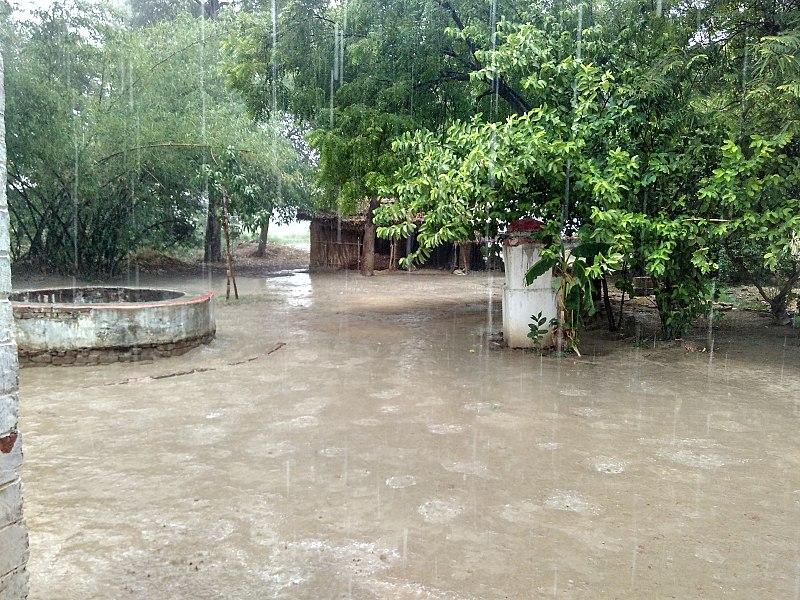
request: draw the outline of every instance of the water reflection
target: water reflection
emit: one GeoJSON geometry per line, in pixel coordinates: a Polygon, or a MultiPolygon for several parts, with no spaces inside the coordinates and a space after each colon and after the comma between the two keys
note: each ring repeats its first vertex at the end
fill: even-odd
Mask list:
{"type": "Polygon", "coordinates": [[[307,308],[313,306],[313,290],[312,279],[309,273],[304,271],[282,271],[266,279],[266,286],[269,291],[278,292],[290,307],[307,308]]]}

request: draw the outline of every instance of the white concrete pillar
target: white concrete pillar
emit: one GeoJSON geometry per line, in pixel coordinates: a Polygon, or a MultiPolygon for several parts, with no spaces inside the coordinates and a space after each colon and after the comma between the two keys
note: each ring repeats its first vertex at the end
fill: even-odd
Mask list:
{"type": "MultiPolygon", "coordinates": [[[[557,306],[552,271],[545,273],[527,287],[524,282],[526,273],[539,259],[543,245],[523,238],[510,238],[504,246],[505,280],[502,305],[503,319],[503,339],[510,348],[533,348],[535,343],[527,336],[530,330],[529,326],[533,321],[532,316],[540,313],[548,319],[545,327],[549,327],[549,321],[557,316],[557,306]]],[[[545,339],[541,341],[546,345],[550,341],[545,339]]]]}
{"type": "Polygon", "coordinates": [[[3,60],[0,54],[0,600],[21,600],[28,596],[28,580],[26,566],[28,554],[28,538],[22,515],[22,491],[19,473],[22,460],[21,441],[17,430],[18,408],[18,364],[14,322],[9,296],[11,289],[11,269],[9,237],[9,217],[6,193],[7,176],[5,132],[5,105],[3,60]]]}

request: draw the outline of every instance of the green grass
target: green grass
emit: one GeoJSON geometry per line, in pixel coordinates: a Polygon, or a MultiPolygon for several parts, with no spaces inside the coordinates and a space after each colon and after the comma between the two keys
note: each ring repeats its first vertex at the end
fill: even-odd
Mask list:
{"type": "Polygon", "coordinates": [[[739,309],[761,312],[768,312],[769,310],[760,300],[749,298],[740,298],[734,295],[733,294],[731,288],[721,288],[719,291],[719,301],[725,303],[730,304],[739,309]]]}
{"type": "Polygon", "coordinates": [[[268,238],[269,242],[281,245],[289,245],[310,244],[310,234],[291,234],[279,235],[273,236],[271,233],[268,238]]]}

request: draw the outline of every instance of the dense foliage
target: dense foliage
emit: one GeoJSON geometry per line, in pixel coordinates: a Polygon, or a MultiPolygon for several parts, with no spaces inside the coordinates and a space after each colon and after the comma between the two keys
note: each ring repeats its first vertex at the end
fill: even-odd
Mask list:
{"type": "MultiPolygon", "coordinates": [[[[794,35],[752,39],[750,51],[761,58],[755,74],[744,87],[735,73],[747,66],[731,58],[727,48],[740,42],[733,36],[711,33],[704,23],[718,23],[717,13],[674,7],[667,16],[636,1],[604,7],[596,5],[588,21],[581,4],[553,15],[543,7],[535,8],[521,23],[499,22],[488,75],[518,82],[520,93],[533,108],[523,114],[491,120],[480,117],[451,124],[442,132],[422,130],[404,135],[392,147],[406,158],[394,181],[383,191],[397,200],[378,212],[383,234],[395,238],[417,228],[421,258],[443,241],[471,238],[476,231],[495,235],[510,219],[531,214],[549,222],[544,238],[552,242],[573,231],[584,241],[602,245],[592,258],[588,273],[596,278],[630,273],[652,275],[665,337],[680,337],[711,299],[721,251],[737,257],[736,240],[759,250],[751,269],[769,270],[771,280],[787,277],[771,301],[774,315],[786,320],[785,303],[798,275],[798,253],[793,240],[800,224],[794,151],[796,99],[794,35]],[[424,222],[417,227],[411,218],[424,213],[424,222]],[[770,72],[770,61],[781,70],[780,76],[770,72]],[[768,84],[776,93],[766,94],[768,84]]],[[[546,259],[553,262],[559,250],[553,247],[546,259]]]]}
{"type": "Polygon", "coordinates": [[[380,235],[397,238],[413,234],[420,247],[406,263],[425,258],[441,242],[496,238],[516,217],[531,216],[544,220],[545,267],[554,266],[567,282],[562,300],[573,331],[610,282],[630,292],[632,276],[651,276],[665,337],[681,336],[717,293],[721,274],[755,284],[780,322],[789,322],[788,306],[800,277],[798,181],[800,96],[800,8],[786,0],[558,0],[248,0],[244,2],[132,0],[128,20],[98,5],[54,9],[5,29],[4,40],[9,66],[9,121],[15,256],[36,262],[92,270],[115,268],[137,246],[187,243],[205,228],[208,255],[223,190],[229,194],[233,221],[253,230],[304,202],[314,190],[317,208],[352,213],[385,198],[375,215],[380,235]],[[564,253],[560,240],[566,235],[579,239],[578,264],[564,253]],[[308,163],[316,164],[316,182],[308,181],[308,163]]]}
{"type": "MultiPolygon", "coordinates": [[[[375,196],[401,165],[391,143],[401,134],[423,128],[435,129],[452,119],[465,118],[477,111],[491,112],[496,104],[492,79],[487,76],[472,78],[484,68],[491,8],[484,0],[455,3],[444,0],[355,0],[333,3],[323,0],[279,1],[276,10],[275,36],[270,12],[250,14],[239,19],[239,27],[226,42],[227,70],[230,83],[246,96],[250,110],[258,118],[266,118],[273,109],[273,89],[277,88],[279,106],[314,127],[310,139],[320,154],[319,177],[323,206],[348,212],[360,206],[366,197],[375,196]],[[485,39],[479,45],[467,35],[485,39]]],[[[498,92],[517,104],[512,108],[501,107],[502,115],[512,111],[524,112],[528,107],[503,81],[498,92]]]]}
{"type": "Polygon", "coordinates": [[[292,145],[268,126],[254,123],[247,115],[241,100],[226,88],[218,69],[219,45],[230,23],[192,17],[188,14],[147,27],[130,28],[120,14],[102,4],[56,5],[25,20],[7,24],[4,51],[7,63],[9,184],[14,259],[71,273],[118,272],[132,251],[144,246],[162,249],[198,243],[207,222],[213,228],[219,217],[216,187],[208,183],[208,167],[223,169],[228,148],[236,149],[241,172],[259,196],[238,204],[237,225],[254,230],[272,214],[304,202],[308,196],[303,163],[292,145]]]}

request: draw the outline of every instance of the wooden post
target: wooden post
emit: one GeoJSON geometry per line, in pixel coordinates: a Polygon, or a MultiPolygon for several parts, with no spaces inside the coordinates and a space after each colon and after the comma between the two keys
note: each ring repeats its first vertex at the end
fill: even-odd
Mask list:
{"type": "Polygon", "coordinates": [[[471,255],[472,243],[468,241],[464,242],[459,242],[458,246],[459,250],[460,257],[461,269],[465,273],[470,271],[470,261],[471,255]]]}
{"type": "Polygon", "coordinates": [[[364,229],[363,254],[362,267],[361,271],[363,276],[374,276],[375,252],[375,243],[376,229],[373,218],[373,213],[379,204],[378,198],[371,198],[366,215],[364,229]]]}
{"type": "Polygon", "coordinates": [[[398,242],[396,239],[392,239],[390,245],[389,271],[393,271],[396,270],[397,266],[398,242]]]}
{"type": "Polygon", "coordinates": [[[226,300],[230,299],[231,282],[233,284],[234,296],[237,301],[239,299],[237,286],[235,278],[234,262],[232,254],[230,241],[229,220],[228,199],[227,192],[223,190],[223,228],[226,242],[227,258],[227,266],[226,275],[227,279],[226,286],[226,300]]]}

